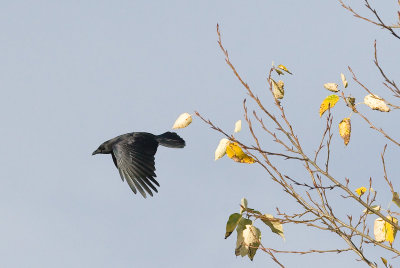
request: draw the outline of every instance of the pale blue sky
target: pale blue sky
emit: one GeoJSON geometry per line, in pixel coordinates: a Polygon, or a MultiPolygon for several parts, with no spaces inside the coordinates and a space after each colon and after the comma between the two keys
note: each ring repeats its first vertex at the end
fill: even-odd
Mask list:
{"type": "MultiPolygon", "coordinates": [[[[1,1],[0,16],[0,111],[2,147],[0,177],[0,267],[167,267],[268,267],[274,264],[266,254],[258,252],[253,263],[246,258],[234,257],[235,238],[223,239],[228,215],[238,210],[240,199],[244,196],[248,198],[250,206],[274,215],[276,206],[293,211],[297,208],[258,166],[238,165],[227,158],[214,162],[214,150],[221,136],[196,118],[189,128],[177,131],[188,143],[184,150],[159,148],[156,157],[157,178],[161,185],[159,194],[146,199],[132,193],[127,184],[121,181],[109,155],[92,157],[91,152],[102,142],[120,134],[135,131],[145,131],[159,134],[169,130],[179,113],[197,110],[229,132],[237,119],[243,119],[242,102],[245,92],[228,67],[217,44],[216,23],[220,24],[224,43],[237,69],[258,95],[267,100],[266,73],[272,62],[283,63],[293,71],[294,76],[286,77],[286,96],[283,102],[299,136],[310,154],[314,151],[325,123],[318,115],[319,102],[330,93],[321,86],[327,82],[339,82],[341,71],[347,75],[352,93],[360,100],[366,94],[351,81],[347,66],[351,66],[361,79],[382,96],[389,97],[372,62],[373,42],[377,39],[381,62],[393,79],[400,76],[398,42],[390,34],[354,18],[334,1],[172,1],[1,1]]],[[[367,127],[360,118],[354,117],[352,139],[347,149],[336,134],[333,139],[332,173],[343,181],[345,176],[352,179],[351,187],[366,185],[370,175],[376,180],[376,189],[382,193],[382,206],[387,207],[391,198],[384,185],[379,155],[386,141],[367,127]]],[[[286,242],[264,229],[262,240],[265,246],[288,250],[326,249],[347,247],[333,235],[289,225],[285,227],[286,242]]],[[[343,255],[279,256],[283,264],[292,267],[360,267],[352,253],[343,255]]],[[[396,113],[384,114],[361,109],[398,139],[399,128],[396,113]]],[[[389,175],[398,190],[398,148],[390,146],[387,152],[389,175]]],[[[393,23],[397,17],[393,6],[376,6],[393,23]]],[[[349,208],[342,213],[357,213],[361,208],[339,199],[337,205],[349,208]]],[[[292,175],[299,174],[300,167],[284,161],[283,170],[292,175]]],[[[334,114],[336,124],[349,112],[339,103],[334,114]]],[[[250,142],[249,133],[245,129],[237,136],[250,142]]],[[[362,10],[362,1],[352,0],[349,4],[362,10]]],[[[270,140],[265,139],[266,147],[276,148],[270,140]]],[[[382,251],[371,252],[376,261],[382,251]]]]}

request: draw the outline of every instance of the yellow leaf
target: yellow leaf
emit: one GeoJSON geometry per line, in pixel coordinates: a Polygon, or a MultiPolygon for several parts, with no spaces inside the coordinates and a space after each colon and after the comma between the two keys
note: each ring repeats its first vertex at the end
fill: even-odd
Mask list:
{"type": "Polygon", "coordinates": [[[393,193],[392,201],[399,207],[400,207],[400,201],[399,194],[396,192],[393,193]]]}
{"type": "Polygon", "coordinates": [[[329,109],[335,106],[339,99],[339,96],[338,96],[334,94],[326,97],[322,103],[321,103],[319,112],[320,116],[321,117],[324,112],[329,109]]]}
{"type": "Polygon", "coordinates": [[[275,82],[272,78],[271,80],[273,88],[273,94],[276,99],[282,99],[284,96],[284,82],[280,80],[277,82],[275,82]]]}
{"type": "Polygon", "coordinates": [[[215,152],[215,160],[217,160],[223,157],[226,153],[226,149],[228,145],[231,142],[228,139],[224,138],[222,139],[221,139],[219,143],[215,152]]]}
{"type": "Polygon", "coordinates": [[[385,266],[385,267],[389,267],[387,265],[388,263],[386,259],[382,257],[380,257],[385,266]]]}
{"type": "Polygon", "coordinates": [[[386,237],[385,226],[385,221],[381,218],[377,218],[374,222],[374,235],[375,239],[377,242],[381,242],[385,241],[386,237]]]}
{"type": "Polygon", "coordinates": [[[334,92],[338,92],[339,91],[338,88],[338,84],[334,83],[325,83],[324,86],[327,90],[334,92]]]}
{"type": "Polygon", "coordinates": [[[382,112],[389,112],[390,110],[390,109],[384,101],[380,99],[381,98],[377,95],[374,95],[370,94],[364,97],[364,104],[365,104],[374,110],[378,110],[382,112]]]}
{"type": "Polygon", "coordinates": [[[345,146],[346,145],[349,143],[351,131],[351,125],[350,118],[344,118],[339,124],[339,133],[342,138],[343,138],[344,142],[345,146]]]}
{"type": "MultiPolygon", "coordinates": [[[[392,224],[385,222],[385,240],[392,244],[395,238],[397,231],[397,230],[392,224]]],[[[395,224],[399,223],[398,222],[397,218],[389,216],[386,217],[395,224]]]]}
{"type": "Polygon", "coordinates": [[[283,75],[284,73],[280,70],[275,68],[274,70],[276,71],[278,75],[283,75]]]}
{"type": "Polygon", "coordinates": [[[342,72],[341,74],[341,79],[345,89],[346,87],[347,89],[348,83],[348,81],[347,81],[345,76],[342,72]]]}
{"type": "Polygon", "coordinates": [[[184,128],[188,126],[192,121],[192,119],[191,115],[187,113],[184,113],[180,115],[175,122],[172,128],[175,129],[184,128]]]}
{"type": "Polygon", "coordinates": [[[360,196],[361,196],[368,190],[364,187],[361,187],[355,190],[355,192],[360,196]]]}
{"type": "Polygon", "coordinates": [[[235,127],[234,132],[237,133],[235,132],[240,132],[241,130],[241,120],[239,120],[235,123],[235,127]]]}
{"type": "Polygon", "coordinates": [[[228,157],[232,159],[236,162],[244,163],[248,163],[251,164],[255,162],[255,160],[251,157],[244,153],[238,144],[238,143],[234,142],[236,143],[229,143],[226,150],[226,155],[227,153],[228,157]]]}
{"type": "Polygon", "coordinates": [[[279,65],[278,68],[285,71],[286,72],[290,74],[293,74],[283,65],[279,65]]]}

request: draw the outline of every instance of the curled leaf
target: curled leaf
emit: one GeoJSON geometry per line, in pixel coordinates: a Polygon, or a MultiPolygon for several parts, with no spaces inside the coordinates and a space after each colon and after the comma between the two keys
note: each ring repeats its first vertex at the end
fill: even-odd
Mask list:
{"type": "Polygon", "coordinates": [[[322,103],[321,103],[319,112],[320,116],[321,117],[323,113],[329,109],[334,107],[338,101],[340,97],[334,94],[332,95],[330,95],[325,98],[322,103]]]}
{"type": "Polygon", "coordinates": [[[230,158],[236,162],[242,163],[246,163],[251,164],[255,162],[255,160],[251,157],[244,153],[238,144],[238,143],[234,142],[236,143],[229,143],[226,149],[226,153],[228,156],[230,158]]]}
{"type": "Polygon", "coordinates": [[[244,245],[248,251],[248,256],[252,261],[260,244],[261,238],[261,232],[259,229],[252,225],[246,225],[246,229],[244,230],[243,231],[244,245]]]}
{"type": "Polygon", "coordinates": [[[222,139],[221,139],[219,143],[215,152],[215,160],[217,160],[223,157],[226,153],[226,149],[228,145],[231,142],[228,139],[224,138],[222,139]]]}
{"type": "Polygon", "coordinates": [[[342,72],[341,74],[341,78],[344,88],[347,88],[348,84],[348,81],[347,81],[345,76],[342,72]]]}
{"type": "Polygon", "coordinates": [[[361,196],[368,190],[364,187],[359,187],[361,188],[358,188],[354,191],[360,196],[361,196]]]}
{"type": "Polygon", "coordinates": [[[394,192],[392,197],[392,201],[399,207],[400,207],[400,201],[399,194],[396,192],[394,192]]]}
{"type": "Polygon", "coordinates": [[[248,219],[244,218],[241,218],[236,228],[237,234],[237,239],[235,251],[235,255],[238,256],[240,256],[239,255],[243,257],[247,255],[248,253],[248,248],[245,247],[244,240],[243,231],[245,230],[247,225],[252,225],[252,221],[248,219]]]}
{"type": "Polygon", "coordinates": [[[246,198],[242,198],[241,200],[241,204],[240,213],[241,215],[244,211],[245,210],[248,208],[248,202],[246,198]]]}
{"type": "Polygon", "coordinates": [[[192,119],[191,115],[187,113],[184,113],[180,115],[175,122],[172,128],[175,129],[184,128],[188,126],[192,121],[192,119]]]}
{"type": "Polygon", "coordinates": [[[241,130],[241,120],[239,120],[235,123],[235,127],[234,132],[237,133],[235,132],[240,132],[241,130]]]}
{"type": "Polygon", "coordinates": [[[339,124],[339,133],[342,138],[343,138],[344,142],[345,146],[346,145],[349,143],[351,131],[351,125],[350,118],[344,118],[339,124]]]}
{"type": "Polygon", "coordinates": [[[338,88],[338,84],[334,83],[325,83],[324,86],[327,90],[334,92],[338,92],[339,91],[338,88]]]}
{"type": "Polygon", "coordinates": [[[381,242],[385,241],[386,237],[385,226],[385,221],[381,218],[377,218],[374,222],[374,235],[375,239],[377,242],[381,242]]]}
{"type": "Polygon", "coordinates": [[[376,95],[368,94],[370,95],[365,96],[364,100],[364,104],[365,104],[374,110],[378,110],[382,112],[389,112],[390,110],[390,109],[384,101],[380,99],[380,97],[376,95]]]}
{"type": "Polygon", "coordinates": [[[283,230],[283,226],[279,220],[275,219],[274,218],[272,215],[268,214],[264,214],[263,217],[259,218],[268,226],[269,226],[272,232],[277,234],[281,236],[284,241],[285,239],[283,230]]]}
{"type": "Polygon", "coordinates": [[[286,72],[290,74],[293,74],[283,65],[279,65],[278,68],[285,71],[286,72]]]}
{"type": "Polygon", "coordinates": [[[276,68],[273,69],[277,72],[278,75],[283,75],[284,73],[280,70],[276,68]]]}
{"type": "Polygon", "coordinates": [[[347,106],[352,107],[355,105],[355,98],[353,97],[346,97],[345,100],[346,100],[346,104],[347,106]]]}
{"type": "Polygon", "coordinates": [[[273,94],[276,99],[282,99],[284,96],[284,82],[280,80],[277,82],[275,82],[272,78],[271,80],[273,88],[273,94]]]}
{"type": "MultiPolygon", "coordinates": [[[[397,231],[397,229],[391,224],[387,222],[385,222],[385,240],[392,244],[395,238],[397,231]]],[[[386,217],[396,225],[398,222],[397,218],[389,216],[386,217]]]]}

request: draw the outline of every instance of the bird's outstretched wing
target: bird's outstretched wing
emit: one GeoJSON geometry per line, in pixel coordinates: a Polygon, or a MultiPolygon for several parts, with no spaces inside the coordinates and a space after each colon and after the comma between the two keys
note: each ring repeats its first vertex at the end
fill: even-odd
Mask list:
{"type": "Polygon", "coordinates": [[[134,135],[128,139],[125,139],[119,142],[114,145],[112,154],[114,162],[119,171],[122,180],[126,180],[133,192],[136,194],[138,190],[146,199],[146,192],[152,196],[153,196],[151,189],[158,193],[157,189],[153,184],[159,186],[159,183],[154,178],[156,177],[154,156],[157,150],[158,144],[153,135],[134,135]]]}

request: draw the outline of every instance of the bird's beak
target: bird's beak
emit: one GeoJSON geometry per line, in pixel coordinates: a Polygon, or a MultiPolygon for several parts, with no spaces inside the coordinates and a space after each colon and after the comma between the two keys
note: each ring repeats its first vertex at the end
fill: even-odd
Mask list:
{"type": "Polygon", "coordinates": [[[91,154],[93,155],[101,153],[101,151],[102,150],[98,149],[96,150],[91,154]]]}

